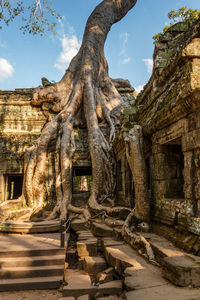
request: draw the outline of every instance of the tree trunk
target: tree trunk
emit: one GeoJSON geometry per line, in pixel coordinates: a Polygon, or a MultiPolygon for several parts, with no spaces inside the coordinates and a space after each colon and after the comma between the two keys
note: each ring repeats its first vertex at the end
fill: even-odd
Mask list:
{"type": "Polygon", "coordinates": [[[125,139],[126,155],[133,177],[134,184],[135,188],[135,216],[141,221],[150,222],[150,207],[147,190],[147,170],[143,150],[143,141],[142,130],[141,126],[135,125],[129,132],[125,139]]]}
{"type": "Polygon", "coordinates": [[[51,140],[57,139],[55,166],[56,174],[56,184],[57,204],[52,214],[54,218],[60,209],[60,216],[65,218],[67,209],[83,213],[86,219],[90,217],[89,212],[85,209],[74,208],[71,204],[71,199],[72,195],[71,186],[71,181],[72,159],[75,148],[73,133],[73,125],[83,123],[85,118],[88,132],[88,140],[92,166],[92,176],[91,195],[88,202],[89,207],[93,210],[98,212],[104,208],[107,213],[114,212],[118,212],[120,208],[110,208],[99,205],[97,200],[101,193],[108,195],[112,195],[114,191],[112,174],[111,151],[111,142],[114,138],[115,128],[114,118],[111,118],[111,111],[122,103],[121,98],[116,88],[114,83],[108,75],[108,66],[104,54],[104,46],[107,35],[112,25],[122,19],[126,14],[135,4],[138,0],[104,0],[96,7],[88,19],[85,30],[81,47],[78,53],[72,60],[62,79],[54,85],[35,89],[33,96],[32,104],[37,105],[48,103],[50,109],[57,113],[54,119],[47,124],[42,131],[40,137],[33,148],[27,151],[26,156],[25,178],[24,183],[23,194],[29,206],[40,208],[43,204],[46,196],[45,183],[45,165],[48,146],[51,140]],[[107,123],[110,128],[110,141],[106,140],[99,126],[100,122],[107,123]],[[82,110],[84,113],[84,118],[80,118],[82,110]]]}

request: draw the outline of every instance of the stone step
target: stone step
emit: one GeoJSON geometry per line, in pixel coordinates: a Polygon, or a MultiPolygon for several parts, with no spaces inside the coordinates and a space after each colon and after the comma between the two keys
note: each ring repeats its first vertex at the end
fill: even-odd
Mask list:
{"type": "Polygon", "coordinates": [[[64,255],[51,255],[49,256],[42,256],[22,257],[14,257],[0,258],[0,268],[11,267],[19,267],[38,266],[57,265],[63,265],[64,267],[65,257],[64,255]]]}
{"type": "Polygon", "coordinates": [[[95,275],[100,272],[106,269],[107,265],[105,259],[101,257],[94,257],[88,256],[84,258],[84,271],[88,273],[90,275],[95,275]]]}
{"type": "MultiPolygon", "coordinates": [[[[1,209],[0,214],[0,220],[3,221],[10,219],[8,220],[14,220],[22,217],[23,216],[30,216],[32,213],[32,209],[30,208],[21,208],[17,209],[12,209],[14,210],[10,209],[1,209]]],[[[0,229],[4,229],[5,228],[1,226],[0,229]]]]}
{"type": "Polygon", "coordinates": [[[85,220],[79,219],[73,219],[71,222],[70,226],[75,232],[80,231],[84,231],[88,230],[88,226],[87,222],[83,221],[85,220]]]}
{"type": "Polygon", "coordinates": [[[124,282],[124,286],[126,291],[137,290],[143,289],[156,287],[160,286],[160,287],[165,285],[169,283],[162,277],[161,269],[151,266],[146,266],[146,264],[143,264],[143,269],[139,269],[139,270],[134,267],[132,267],[125,269],[124,274],[125,277],[124,282]]]}
{"type": "Polygon", "coordinates": [[[42,277],[30,278],[10,279],[1,279],[0,282],[0,292],[11,291],[11,290],[16,291],[24,290],[43,289],[56,289],[60,287],[62,283],[63,277],[64,276],[52,276],[50,277],[42,277]]]}
{"type": "Polygon", "coordinates": [[[163,276],[169,280],[171,282],[176,285],[184,287],[190,286],[195,287],[195,288],[200,287],[200,258],[196,259],[193,255],[186,255],[182,256],[178,256],[168,257],[164,258],[162,264],[163,272],[163,276]]]}
{"type": "MultiPolygon", "coordinates": [[[[58,232],[60,229],[60,220],[50,220],[52,221],[33,222],[29,221],[25,222],[13,221],[4,221],[0,222],[0,232],[22,233],[37,233],[54,232],[58,232]]],[[[31,209],[25,209],[23,212],[24,216],[25,215],[30,212],[28,211],[31,209]]],[[[19,217],[22,217],[22,213],[20,213],[19,217]]]]}
{"type": "Polygon", "coordinates": [[[57,299],[60,300],[90,300],[90,296],[88,295],[84,295],[80,296],[75,299],[75,297],[64,297],[57,299]]]}
{"type": "Polygon", "coordinates": [[[94,235],[100,237],[113,237],[113,229],[110,227],[104,224],[100,224],[100,223],[93,222],[91,226],[91,230],[94,235]]]}
{"type": "Polygon", "coordinates": [[[63,275],[64,267],[64,265],[54,265],[52,266],[46,266],[38,267],[40,266],[30,267],[4,267],[0,269],[0,279],[9,279],[24,278],[37,277],[56,276],[63,275]]]}
{"type": "Polygon", "coordinates": [[[187,287],[186,286],[200,287],[200,257],[190,254],[188,254],[174,246],[171,242],[164,238],[155,234],[151,233],[143,233],[143,236],[148,240],[151,245],[155,255],[156,260],[159,262],[162,267],[163,271],[163,276],[175,285],[187,287]]]}
{"type": "Polygon", "coordinates": [[[143,268],[143,267],[136,257],[135,252],[130,246],[121,242],[119,242],[112,240],[107,239],[103,239],[103,246],[104,254],[105,258],[109,265],[110,265],[121,275],[123,275],[124,270],[129,267],[133,267],[138,270],[143,268]]]}
{"type": "Polygon", "coordinates": [[[84,295],[88,295],[87,294],[91,296],[96,294],[97,293],[110,295],[120,293],[122,290],[122,281],[117,280],[102,284],[98,286],[96,286],[92,285],[91,280],[89,275],[77,275],[79,276],[74,276],[69,278],[68,281],[68,285],[63,287],[63,296],[66,297],[64,296],[70,297],[68,296],[77,297],[84,295]]]}
{"type": "Polygon", "coordinates": [[[47,249],[25,249],[14,251],[16,250],[6,250],[0,251],[0,258],[4,258],[11,257],[9,258],[16,257],[26,257],[43,256],[61,255],[65,255],[65,248],[51,248],[47,249]]]}

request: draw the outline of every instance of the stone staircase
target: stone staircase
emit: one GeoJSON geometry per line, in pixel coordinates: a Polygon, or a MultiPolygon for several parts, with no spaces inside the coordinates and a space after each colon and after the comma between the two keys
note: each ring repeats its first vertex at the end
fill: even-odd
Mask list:
{"type": "Polygon", "coordinates": [[[86,225],[83,221],[77,219],[72,221],[71,226],[76,233],[77,239],[74,249],[67,250],[67,255],[73,262],[65,271],[65,280],[66,284],[63,288],[63,297],[59,300],[122,300],[120,299],[132,300],[147,299],[148,294],[148,300],[159,299],[169,300],[196,299],[200,294],[200,261],[198,257],[186,253],[177,248],[170,242],[164,238],[152,233],[142,233],[150,243],[154,251],[155,257],[160,267],[151,264],[135,250],[129,245],[122,241],[119,227],[116,234],[116,229],[102,223],[102,220],[95,220],[88,229],[86,225]],[[183,286],[183,289],[176,286],[183,286]],[[190,288],[195,286],[195,289],[190,288]]]}
{"type": "Polygon", "coordinates": [[[54,289],[59,288],[63,281],[65,258],[66,249],[57,247],[51,243],[54,240],[44,236],[37,239],[33,235],[19,236],[15,235],[7,236],[2,235],[1,237],[7,244],[7,248],[5,244],[3,250],[0,246],[0,291],[21,290],[46,289],[54,289]],[[12,244],[15,239],[16,245],[12,244]],[[35,245],[31,245],[35,240],[35,245]],[[19,244],[23,242],[23,246],[19,244]],[[15,246],[17,250],[14,250],[15,246]]]}

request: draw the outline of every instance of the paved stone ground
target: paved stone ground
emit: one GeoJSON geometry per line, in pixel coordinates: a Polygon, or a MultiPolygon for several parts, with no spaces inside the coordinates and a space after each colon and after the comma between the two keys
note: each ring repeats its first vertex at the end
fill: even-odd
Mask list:
{"type": "Polygon", "coordinates": [[[28,291],[22,291],[14,292],[16,291],[10,292],[0,292],[0,300],[57,300],[62,297],[62,293],[56,290],[30,290],[28,291]]]}

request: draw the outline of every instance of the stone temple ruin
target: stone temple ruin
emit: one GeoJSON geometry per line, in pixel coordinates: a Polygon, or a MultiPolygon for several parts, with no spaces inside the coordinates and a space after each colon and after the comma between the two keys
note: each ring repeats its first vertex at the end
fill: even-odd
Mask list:
{"type": "MultiPolygon", "coordinates": [[[[187,23],[179,23],[171,27],[156,43],[153,57],[154,61],[152,76],[138,97],[132,87],[117,87],[124,100],[124,104],[118,126],[118,133],[113,144],[113,149],[116,161],[116,187],[115,191],[116,199],[114,203],[107,203],[115,206],[120,205],[131,209],[138,205],[138,210],[141,215],[148,215],[144,220],[150,219],[150,229],[141,229],[143,236],[148,240],[155,255],[155,259],[163,268],[165,277],[173,283],[182,286],[189,286],[200,287],[200,269],[199,265],[200,245],[200,25],[199,21],[192,25],[187,23]],[[129,155],[129,138],[133,129],[137,127],[142,128],[143,138],[142,144],[147,178],[147,199],[143,199],[140,190],[138,175],[134,170],[134,162],[129,155]],[[182,254],[175,256],[174,252],[182,254]]],[[[47,216],[55,204],[55,176],[54,161],[55,147],[53,143],[49,146],[46,173],[46,185],[47,193],[46,206],[39,216],[31,216],[28,207],[19,207],[17,198],[21,195],[23,182],[23,162],[25,149],[34,143],[41,131],[47,119],[52,117],[45,105],[37,107],[31,104],[32,89],[20,89],[13,91],[0,91],[0,202],[0,228],[1,232],[17,231],[13,221],[40,221],[47,216]]],[[[73,158],[73,175],[71,180],[73,192],[73,204],[80,207],[85,205],[89,195],[92,172],[85,128],[77,128],[75,133],[76,151],[73,158]]],[[[120,240],[122,222],[107,221],[103,230],[102,221],[91,224],[93,234],[97,236],[115,237],[120,240]]],[[[105,256],[111,267],[112,255],[106,247],[110,242],[103,240],[105,256]]],[[[130,264],[117,266],[119,274],[129,273],[129,277],[135,271],[126,269],[130,264]]],[[[71,229],[78,233],[81,226],[88,230],[80,221],[72,220],[71,229]]],[[[125,285],[128,291],[135,289],[129,278],[125,276],[125,285]]],[[[79,233],[79,244],[78,253],[80,257],[85,256],[79,252],[83,251],[80,245],[82,239],[79,233]]],[[[130,240],[126,240],[134,248],[140,248],[130,240]]],[[[79,294],[70,294],[65,291],[64,295],[77,297],[79,294]]],[[[126,299],[131,299],[132,292],[126,299]]],[[[123,221],[126,216],[120,216],[123,221]]],[[[119,248],[123,246],[119,242],[119,248]]]]}

